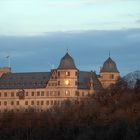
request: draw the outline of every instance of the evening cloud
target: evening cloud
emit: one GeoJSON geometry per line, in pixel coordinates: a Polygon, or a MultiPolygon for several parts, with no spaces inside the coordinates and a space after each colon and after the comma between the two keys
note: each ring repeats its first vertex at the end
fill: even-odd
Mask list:
{"type": "Polygon", "coordinates": [[[117,63],[121,73],[123,75],[129,72],[140,69],[140,58],[139,54],[140,48],[139,49],[140,43],[140,29],[125,29],[121,30],[111,30],[107,31],[103,30],[97,30],[77,32],[63,32],[43,33],[43,35],[37,36],[26,37],[6,36],[0,36],[0,67],[5,66],[8,64],[5,57],[10,54],[12,63],[11,61],[12,68],[14,72],[31,71],[48,71],[55,66],[57,68],[61,58],[66,52],[67,49],[69,49],[69,53],[74,57],[77,67],[81,70],[95,70],[99,73],[99,69],[103,62],[107,59],[109,51],[111,51],[111,56],[117,63]]]}

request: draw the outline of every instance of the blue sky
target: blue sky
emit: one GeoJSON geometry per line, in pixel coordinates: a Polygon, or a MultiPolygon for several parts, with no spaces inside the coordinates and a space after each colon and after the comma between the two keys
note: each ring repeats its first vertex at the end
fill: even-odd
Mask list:
{"type": "Polygon", "coordinates": [[[65,31],[75,31],[99,29],[100,30],[110,30],[114,29],[131,28],[133,27],[138,28],[140,25],[140,0],[0,0],[0,35],[36,35],[48,32],[65,31]]]}
{"type": "Polygon", "coordinates": [[[95,70],[98,72],[100,66],[108,56],[108,52],[110,51],[113,58],[117,63],[122,75],[132,71],[140,69],[140,58],[139,54],[140,48],[140,0],[0,0],[0,67],[7,65],[7,61],[4,57],[10,54],[12,68],[14,72],[29,71],[48,71],[52,67],[51,65],[57,66],[61,57],[65,54],[67,47],[75,59],[77,66],[83,70],[95,70]]]}

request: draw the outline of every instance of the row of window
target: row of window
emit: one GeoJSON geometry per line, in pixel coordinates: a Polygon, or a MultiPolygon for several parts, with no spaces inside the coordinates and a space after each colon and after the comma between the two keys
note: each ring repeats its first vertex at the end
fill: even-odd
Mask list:
{"type": "MultiPolygon", "coordinates": [[[[31,93],[27,92],[24,92],[24,96],[60,96],[60,92],[58,91],[49,91],[51,92],[47,91],[47,92],[42,91],[38,91],[36,92],[32,91],[31,93]]],[[[18,92],[14,93],[16,92],[9,92],[11,93],[6,92],[2,93],[0,91],[0,97],[6,97],[10,96],[11,97],[19,96],[18,92]]]]}
{"type": "MultiPolygon", "coordinates": [[[[56,85],[60,86],[61,85],[59,80],[58,83],[49,83],[48,86],[58,86],[56,85]]],[[[65,83],[66,85],[70,85],[70,81],[68,80],[66,80],[65,83]]],[[[77,80],[76,82],[75,80],[75,86],[79,85],[78,84],[77,80]]]]}
{"type": "MultiPolygon", "coordinates": [[[[36,92],[32,91],[31,93],[27,92],[24,93],[24,96],[28,96],[26,97],[31,96],[43,96],[41,97],[45,96],[48,97],[51,96],[55,96],[53,97],[57,96],[55,97],[60,96],[60,91],[48,91],[46,92],[42,91],[38,91],[36,92]]],[[[13,97],[17,96],[18,98],[19,94],[17,91],[17,93],[13,92],[9,93],[6,92],[2,93],[0,92],[0,97],[10,97],[8,96],[13,97]]],[[[85,93],[83,92],[80,93],[76,91],[75,94],[75,96],[85,96],[85,93]]],[[[65,92],[65,96],[70,96],[71,95],[69,90],[66,90],[65,92]]]]}
{"type": "MultiPolygon", "coordinates": [[[[4,113],[13,112],[23,112],[21,111],[28,112],[45,112],[45,110],[41,109],[36,108],[38,109],[32,108],[28,108],[30,109],[8,109],[0,110],[0,113],[4,113]]],[[[49,109],[49,111],[52,111],[52,109],[49,109]]]]}
{"type": "MultiPolygon", "coordinates": [[[[112,75],[109,75],[109,79],[115,79],[115,75],[114,74],[110,74],[112,75]]],[[[104,79],[103,75],[102,77],[101,75],[101,79],[104,79]]],[[[106,79],[106,78],[105,77],[105,79],[106,79]]]]}
{"type": "MultiPolygon", "coordinates": [[[[68,71],[66,71],[65,74],[65,76],[70,76],[70,72],[68,71]]],[[[60,72],[58,72],[58,78],[60,76],[60,72]]],[[[77,74],[79,73],[75,72],[75,76],[79,75],[77,74]]]]}
{"type": "Polygon", "coordinates": [[[22,86],[32,85],[37,86],[38,84],[38,86],[43,84],[47,84],[42,82],[38,83],[33,83],[29,82],[31,83],[1,83],[1,86],[4,86],[2,87],[10,85],[10,86],[14,86],[21,85],[19,86],[23,85],[22,86]]]}
{"type": "MultiPolygon", "coordinates": [[[[61,74],[61,72],[59,72],[57,73],[53,75],[52,75],[51,79],[57,79],[57,75],[59,78],[61,74]]],[[[70,76],[70,72],[68,71],[66,71],[65,74],[65,76],[70,76]]],[[[77,74],[79,73],[75,72],[75,76],[79,75],[77,74]]]]}
{"type": "MultiPolygon", "coordinates": [[[[39,85],[46,84],[43,82],[39,82],[41,83],[34,82],[36,83],[9,83],[5,85],[5,83],[1,83],[1,86],[12,85],[25,85],[23,86],[30,85],[36,85],[34,86],[39,85]]],[[[65,74],[65,76],[70,76],[70,72],[66,71],[65,74]]],[[[57,79],[57,76],[53,76],[50,78],[54,79],[57,79]]],[[[60,72],[58,72],[58,78],[60,76],[60,72]]],[[[75,74],[76,77],[78,75],[76,71],[75,74]]],[[[57,86],[57,84],[54,84],[54,86],[57,86]]]]}
{"type": "Polygon", "coordinates": [[[57,86],[57,83],[49,83],[48,86],[57,86]]]}
{"type": "MultiPolygon", "coordinates": [[[[60,105],[60,101],[56,100],[49,100],[45,101],[41,100],[42,101],[36,100],[38,101],[31,100],[33,101],[24,101],[24,105],[60,105]]],[[[0,107],[2,105],[6,106],[11,105],[20,105],[20,102],[18,101],[9,101],[11,102],[5,101],[0,101],[0,107]]]]}

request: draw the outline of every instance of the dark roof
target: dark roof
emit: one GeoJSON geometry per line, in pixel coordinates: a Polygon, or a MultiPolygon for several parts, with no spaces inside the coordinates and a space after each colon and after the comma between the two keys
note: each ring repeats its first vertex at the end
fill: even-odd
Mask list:
{"type": "Polygon", "coordinates": [[[58,68],[59,69],[77,69],[74,62],[73,58],[67,53],[66,54],[62,59],[61,58],[60,64],[58,68]]]}
{"type": "Polygon", "coordinates": [[[50,77],[50,72],[33,72],[31,73],[11,73],[3,74],[1,78],[0,79],[0,89],[19,89],[26,88],[24,89],[33,88],[45,88],[50,77]]]}
{"type": "Polygon", "coordinates": [[[78,73],[78,88],[81,89],[90,89],[90,85],[91,79],[94,84],[94,89],[97,90],[101,89],[102,87],[101,83],[100,82],[97,77],[96,73],[91,71],[92,72],[80,71],[78,73]]]}
{"type": "MultiPolygon", "coordinates": [[[[34,72],[30,73],[11,73],[3,74],[1,78],[0,79],[0,89],[29,89],[40,88],[44,88],[46,87],[48,82],[50,78],[50,76],[52,72],[34,72]]],[[[102,86],[101,85],[95,72],[92,72],[78,71],[78,89],[90,89],[90,86],[91,78],[94,84],[94,89],[96,90],[101,89],[102,86]]]]}
{"type": "Polygon", "coordinates": [[[104,62],[103,67],[102,67],[100,72],[115,72],[119,73],[119,72],[117,68],[116,64],[110,57],[104,62]]]}

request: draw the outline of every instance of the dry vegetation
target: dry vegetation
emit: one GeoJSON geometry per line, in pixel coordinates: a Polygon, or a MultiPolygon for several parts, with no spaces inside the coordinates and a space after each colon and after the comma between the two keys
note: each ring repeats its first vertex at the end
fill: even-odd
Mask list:
{"type": "Polygon", "coordinates": [[[109,90],[103,90],[89,99],[86,99],[80,103],[76,105],[69,101],[66,101],[63,106],[59,107],[53,107],[52,111],[50,111],[43,113],[21,113],[17,114],[11,113],[1,114],[0,123],[0,140],[60,140],[140,140],[140,80],[138,80],[134,89],[130,89],[127,85],[123,80],[119,80],[116,85],[112,86],[109,90]]]}

